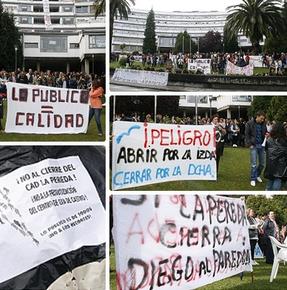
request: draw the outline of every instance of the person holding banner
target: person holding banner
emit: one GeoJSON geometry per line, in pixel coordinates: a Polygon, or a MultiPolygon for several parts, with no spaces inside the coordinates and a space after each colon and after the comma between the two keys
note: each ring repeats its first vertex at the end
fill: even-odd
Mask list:
{"type": "Polygon", "coordinates": [[[251,174],[251,180],[250,185],[254,187],[256,186],[256,181],[261,183],[263,182],[260,176],[264,167],[264,149],[262,145],[264,141],[267,131],[265,120],[265,113],[261,112],[256,113],[256,117],[246,123],[245,134],[245,140],[246,146],[250,148],[250,152],[251,174]],[[257,157],[258,159],[258,165],[257,162],[257,157]]]}
{"type": "Polygon", "coordinates": [[[220,158],[223,154],[224,146],[224,137],[226,133],[226,131],[219,122],[219,115],[215,114],[217,115],[212,116],[211,120],[211,124],[214,125],[216,132],[216,160],[217,172],[219,172],[219,166],[220,158]]]}
{"type": "Polygon", "coordinates": [[[95,117],[95,118],[98,130],[98,136],[103,136],[103,133],[101,123],[102,99],[101,101],[101,99],[104,93],[104,90],[101,84],[100,80],[97,79],[93,81],[91,89],[89,94],[90,98],[90,103],[89,120],[89,124],[94,115],[95,117]]]}
{"type": "Polygon", "coordinates": [[[254,260],[255,248],[258,241],[258,229],[259,223],[256,221],[255,216],[254,210],[250,208],[248,208],[247,211],[247,218],[250,225],[249,228],[249,237],[251,249],[252,264],[254,265],[258,265],[258,263],[254,260]]]}
{"type": "Polygon", "coordinates": [[[287,180],[287,139],[286,130],[281,122],[274,124],[270,133],[270,138],[267,139],[265,148],[266,152],[266,167],[264,173],[264,177],[268,179],[266,190],[273,191],[280,190],[281,188],[282,181],[287,180]]]}

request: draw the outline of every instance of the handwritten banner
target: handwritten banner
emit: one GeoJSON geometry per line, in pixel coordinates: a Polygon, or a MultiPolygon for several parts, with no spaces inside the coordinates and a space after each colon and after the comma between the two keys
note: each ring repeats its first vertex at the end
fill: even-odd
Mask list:
{"type": "Polygon", "coordinates": [[[253,65],[247,65],[243,67],[239,67],[239,66],[233,64],[232,62],[228,61],[227,60],[226,71],[226,75],[242,75],[251,76],[253,75],[253,71],[254,67],[253,65]]]}
{"type": "Polygon", "coordinates": [[[7,85],[7,97],[8,101],[7,118],[5,132],[10,133],[23,133],[46,134],[64,134],[86,133],[88,127],[89,101],[89,93],[85,90],[55,88],[43,86],[26,85],[8,82],[7,85]]]}
{"type": "Polygon", "coordinates": [[[113,190],[169,181],[182,180],[216,180],[217,176],[216,171],[216,153],[215,130],[212,125],[201,126],[177,125],[145,123],[125,122],[118,121],[113,123],[113,159],[112,182],[113,190]]]}
{"type": "Polygon", "coordinates": [[[115,245],[117,280],[117,289],[125,290],[148,289],[173,289],[188,290],[197,288],[240,273],[244,271],[252,271],[247,217],[245,211],[245,204],[241,199],[237,199],[215,196],[181,195],[166,196],[158,195],[140,196],[113,196],[114,222],[113,232],[115,245]]]}
{"type": "Polygon", "coordinates": [[[20,168],[5,176],[0,178],[0,258],[1,264],[0,283],[9,279],[45,262],[68,252],[87,246],[98,245],[105,242],[105,212],[100,200],[96,189],[87,171],[79,158],[78,156],[59,159],[47,159],[38,163],[20,168]]]}
{"type": "Polygon", "coordinates": [[[201,69],[203,70],[204,74],[211,74],[211,59],[188,59],[188,70],[192,70],[195,71],[200,68],[201,69]]]}
{"type": "Polygon", "coordinates": [[[123,83],[132,84],[136,84],[154,86],[167,86],[168,82],[168,74],[167,72],[163,72],[147,71],[143,70],[123,69],[116,69],[112,78],[112,81],[123,83]]]}

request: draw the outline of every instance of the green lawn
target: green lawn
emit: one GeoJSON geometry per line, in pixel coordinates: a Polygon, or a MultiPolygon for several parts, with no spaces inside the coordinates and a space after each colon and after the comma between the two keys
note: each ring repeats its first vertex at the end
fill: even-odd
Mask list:
{"type": "MultiPolygon", "coordinates": [[[[47,142],[52,141],[105,141],[105,135],[100,137],[98,134],[96,123],[94,117],[91,121],[86,134],[29,134],[22,134],[10,133],[0,132],[0,141],[3,142],[7,141],[11,142],[18,141],[43,141],[47,142]]],[[[101,120],[103,132],[105,132],[105,109],[102,110],[101,120]]],[[[6,100],[4,103],[4,118],[2,121],[2,126],[5,127],[7,109],[6,107],[7,105],[6,100]]]]}
{"type": "Polygon", "coordinates": [[[218,181],[182,181],[168,182],[139,187],[130,189],[131,190],[141,190],[154,191],[159,190],[161,191],[166,190],[181,191],[179,190],[194,191],[204,191],[219,190],[223,191],[226,190],[230,191],[245,190],[258,190],[256,191],[264,190],[266,182],[265,181],[261,184],[257,183],[256,187],[250,187],[250,164],[249,157],[250,151],[246,148],[232,148],[228,147],[224,149],[224,154],[221,158],[219,168],[218,181]]]}
{"type": "MultiPolygon", "coordinates": [[[[204,290],[266,290],[283,290],[287,289],[287,266],[280,264],[277,278],[271,283],[269,282],[271,271],[272,265],[267,265],[264,259],[258,259],[257,261],[259,265],[253,267],[254,271],[254,282],[252,283],[251,277],[251,273],[245,273],[243,278],[241,281],[239,275],[229,278],[220,281],[197,289],[204,290]]],[[[116,276],[115,259],[114,248],[112,245],[111,249],[110,260],[110,290],[116,290],[116,276]]]]}

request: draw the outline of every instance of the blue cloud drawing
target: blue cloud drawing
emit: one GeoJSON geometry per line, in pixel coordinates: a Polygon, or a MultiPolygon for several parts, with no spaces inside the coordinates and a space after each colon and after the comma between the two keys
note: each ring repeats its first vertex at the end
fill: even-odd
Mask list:
{"type": "Polygon", "coordinates": [[[128,130],[129,131],[121,133],[117,136],[116,137],[116,143],[118,144],[123,140],[121,139],[125,136],[130,136],[131,132],[136,129],[140,129],[141,127],[138,125],[133,125],[135,126],[131,126],[128,130]]]}

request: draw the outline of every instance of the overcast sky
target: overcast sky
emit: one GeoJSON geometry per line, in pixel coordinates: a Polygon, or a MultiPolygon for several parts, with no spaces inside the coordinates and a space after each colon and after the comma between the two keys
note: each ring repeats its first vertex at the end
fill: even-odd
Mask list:
{"type": "Polygon", "coordinates": [[[173,11],[191,11],[195,10],[204,11],[216,10],[221,11],[225,11],[226,8],[231,5],[237,4],[241,2],[241,0],[135,0],[136,6],[130,6],[139,9],[150,10],[152,7],[156,11],[162,11],[166,12],[173,11]]]}

